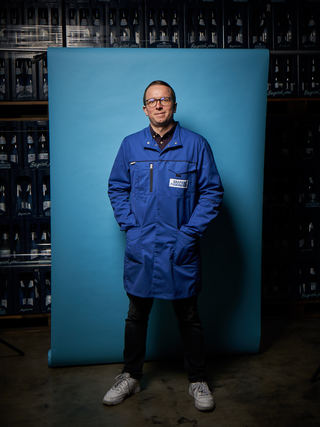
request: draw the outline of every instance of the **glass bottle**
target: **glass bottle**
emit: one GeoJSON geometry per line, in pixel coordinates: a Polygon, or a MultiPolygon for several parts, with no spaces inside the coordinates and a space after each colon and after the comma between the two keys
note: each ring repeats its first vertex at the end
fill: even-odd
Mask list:
{"type": "Polygon", "coordinates": [[[174,9],[173,14],[173,15],[171,23],[171,40],[174,45],[179,46],[179,29],[178,22],[177,13],[174,9]]]}
{"type": "Polygon", "coordinates": [[[38,159],[41,164],[45,164],[47,165],[49,161],[49,149],[47,141],[45,135],[42,133],[39,139],[39,143],[40,147],[38,155],[38,159]]]}
{"type": "Polygon", "coordinates": [[[269,41],[270,33],[271,8],[271,4],[267,2],[265,9],[265,10],[261,11],[259,19],[259,26],[257,30],[257,36],[253,36],[253,45],[256,47],[267,47],[269,41]]]}
{"type": "Polygon", "coordinates": [[[98,8],[95,8],[94,11],[93,15],[94,15],[93,25],[97,27],[100,26],[100,12],[98,8]]]}
{"type": "Polygon", "coordinates": [[[34,144],[33,136],[29,134],[28,136],[27,134],[27,162],[29,167],[33,167],[35,166],[36,158],[36,154],[34,144]]]}
{"type": "Polygon", "coordinates": [[[0,25],[3,26],[7,25],[6,12],[6,10],[5,9],[1,9],[0,12],[0,25]]]}
{"type": "Polygon", "coordinates": [[[43,185],[43,212],[45,216],[50,216],[51,207],[51,203],[48,189],[46,184],[44,182],[43,185]]]}
{"type": "Polygon", "coordinates": [[[22,188],[20,184],[17,184],[16,190],[17,188],[16,195],[16,210],[17,214],[22,212],[24,210],[25,202],[23,201],[22,194],[22,188]]]}
{"type": "Polygon", "coordinates": [[[288,57],[286,60],[286,69],[284,79],[284,94],[290,95],[293,94],[294,90],[294,83],[290,66],[290,61],[288,57]]]}
{"type": "Polygon", "coordinates": [[[93,11],[93,40],[96,45],[100,45],[101,43],[100,21],[100,10],[97,8],[96,7],[93,11]]]}
{"type": "Polygon", "coordinates": [[[0,287],[0,315],[5,315],[7,314],[8,306],[8,280],[5,278],[1,278],[0,287]]]}
{"type": "Polygon", "coordinates": [[[211,45],[214,47],[218,47],[218,43],[217,26],[215,16],[215,14],[213,10],[211,13],[211,45]]]}
{"type": "Polygon", "coordinates": [[[13,259],[16,261],[20,261],[20,258],[22,254],[21,244],[19,232],[16,231],[14,237],[14,244],[13,255],[13,259]]]}
{"type": "Polygon", "coordinates": [[[51,8],[51,28],[52,26],[50,33],[50,41],[51,41],[53,45],[55,45],[59,44],[59,26],[58,28],[59,22],[59,12],[57,8],[51,8]]]}
{"type": "Polygon", "coordinates": [[[48,9],[44,8],[40,8],[38,9],[39,19],[39,24],[38,28],[39,32],[39,41],[45,42],[49,40],[48,21],[48,9]]]}
{"type": "Polygon", "coordinates": [[[84,27],[88,26],[88,10],[84,8],[80,8],[80,26],[86,26],[84,27]]]}
{"type": "Polygon", "coordinates": [[[31,184],[28,184],[26,191],[25,204],[24,208],[27,213],[31,213],[32,209],[32,191],[31,184]]]}
{"type": "Polygon", "coordinates": [[[0,188],[0,215],[5,215],[6,213],[6,198],[5,189],[5,185],[1,185],[0,188]]]}
{"type": "Polygon", "coordinates": [[[19,292],[19,296],[20,310],[23,311],[23,310],[26,305],[26,288],[23,280],[20,280],[19,292]]]}
{"type": "Polygon", "coordinates": [[[39,251],[38,246],[36,242],[36,235],[35,231],[32,231],[31,234],[30,254],[30,258],[31,260],[35,260],[38,256],[39,255],[39,251]]]}
{"type": "Polygon", "coordinates": [[[18,23],[18,16],[17,9],[15,8],[11,8],[10,11],[10,24],[13,25],[17,25],[18,23]]]}
{"type": "Polygon", "coordinates": [[[41,257],[42,259],[46,259],[51,257],[51,245],[50,241],[49,234],[45,229],[42,233],[41,237],[40,248],[41,257]]]}
{"type": "Polygon", "coordinates": [[[305,191],[305,206],[308,207],[315,207],[319,205],[319,197],[313,176],[309,176],[307,180],[305,191]]]}
{"type": "Polygon", "coordinates": [[[33,80],[32,69],[32,65],[31,60],[28,60],[27,63],[26,74],[26,78],[25,93],[26,97],[31,98],[33,97],[33,80]]]}
{"type": "Polygon", "coordinates": [[[120,21],[120,36],[121,44],[126,46],[130,41],[130,29],[128,25],[127,17],[124,10],[123,9],[120,21]]]}
{"type": "Polygon", "coordinates": [[[27,11],[27,25],[26,29],[27,29],[26,33],[27,37],[27,41],[26,39],[28,45],[31,46],[34,44],[35,40],[35,11],[33,7],[29,7],[27,11]]]}
{"type": "Polygon", "coordinates": [[[236,17],[236,43],[240,45],[243,45],[243,22],[240,12],[236,17]]]}
{"type": "Polygon", "coordinates": [[[206,33],[206,29],[205,22],[202,11],[200,9],[198,17],[198,41],[201,43],[205,43],[207,40],[206,33]]]}
{"type": "Polygon", "coordinates": [[[49,274],[45,279],[45,308],[47,312],[50,312],[51,310],[51,299],[52,301],[51,294],[51,282],[49,274]]]}
{"type": "Polygon", "coordinates": [[[18,155],[17,140],[16,135],[13,135],[11,142],[10,157],[10,161],[13,165],[17,166],[18,164],[18,155]]]}
{"type": "Polygon", "coordinates": [[[71,8],[69,10],[69,25],[74,26],[76,25],[75,18],[75,9],[71,8]]]}
{"type": "Polygon", "coordinates": [[[116,11],[114,10],[110,10],[109,15],[110,36],[110,46],[113,47],[118,47],[118,40],[116,30],[117,32],[116,17],[116,11]]]}
{"type": "Polygon", "coordinates": [[[309,84],[311,91],[310,89],[311,94],[319,94],[320,81],[319,78],[316,68],[315,58],[313,56],[312,60],[311,67],[310,86],[309,84]]]}
{"type": "Polygon", "coordinates": [[[6,79],[7,79],[5,71],[5,61],[4,59],[0,59],[0,100],[5,100],[7,95],[6,86],[6,79]]]}
{"type": "Polygon", "coordinates": [[[78,41],[79,41],[78,38],[76,22],[76,15],[75,17],[76,12],[74,8],[70,8],[68,12],[69,24],[67,27],[67,31],[68,45],[71,46],[77,45],[78,41]]]}
{"type": "Polygon", "coordinates": [[[306,244],[306,248],[311,251],[315,251],[314,250],[316,246],[316,240],[314,223],[311,221],[310,221],[307,226],[306,244]]]}
{"type": "Polygon", "coordinates": [[[48,25],[48,16],[47,9],[43,8],[39,8],[38,12],[39,14],[39,25],[48,25]]]}
{"type": "Polygon", "coordinates": [[[286,26],[285,40],[286,46],[290,47],[291,43],[292,45],[293,33],[293,26],[291,17],[290,13],[287,13],[286,26]]]}
{"type": "Polygon", "coordinates": [[[283,89],[283,83],[281,77],[278,59],[277,57],[275,60],[274,73],[274,77],[273,75],[274,80],[273,82],[274,94],[278,95],[280,94],[281,96],[283,89]]]}
{"type": "Polygon", "coordinates": [[[133,22],[134,40],[135,44],[139,46],[140,44],[140,27],[139,22],[138,11],[136,10],[135,9],[133,22]]]}
{"type": "Polygon", "coordinates": [[[306,275],[303,269],[300,267],[298,270],[298,294],[301,299],[303,299],[306,297],[307,289],[306,279],[306,275]]]}
{"type": "Polygon", "coordinates": [[[152,11],[150,11],[149,16],[149,44],[151,45],[156,42],[157,38],[157,36],[155,24],[153,17],[153,15],[152,11]]]}
{"type": "Polygon", "coordinates": [[[9,235],[6,231],[2,233],[0,244],[0,257],[1,261],[5,261],[5,260],[9,259],[9,258],[11,254],[9,239],[9,235]]]}
{"type": "Polygon", "coordinates": [[[2,134],[0,137],[0,163],[3,164],[7,164],[8,162],[8,157],[7,148],[6,139],[2,134]]]}
{"type": "Polygon", "coordinates": [[[317,269],[313,266],[309,268],[307,280],[307,297],[311,298],[319,295],[319,291],[320,289],[318,277],[316,270],[317,269]]]}
{"type": "Polygon", "coordinates": [[[27,22],[29,26],[34,25],[34,10],[31,6],[29,9],[28,7],[27,14],[27,22]]]}
{"type": "Polygon", "coordinates": [[[168,42],[169,40],[169,36],[168,25],[165,13],[162,9],[161,13],[160,22],[160,36],[159,38],[161,42],[168,42]]]}
{"type": "Polygon", "coordinates": [[[35,302],[35,287],[34,280],[30,279],[28,284],[27,293],[26,305],[30,307],[33,307],[35,302]]]}
{"type": "Polygon", "coordinates": [[[307,35],[306,40],[307,44],[309,47],[313,47],[316,45],[317,41],[317,28],[315,20],[313,15],[311,15],[308,21],[307,28],[307,35]]]}
{"type": "Polygon", "coordinates": [[[25,95],[25,91],[24,78],[22,72],[22,65],[23,65],[22,61],[17,59],[15,63],[15,73],[16,77],[15,92],[15,97],[18,99],[20,99],[24,97],[25,95]]]}
{"type": "Polygon", "coordinates": [[[42,83],[42,91],[43,97],[47,99],[48,97],[48,75],[47,64],[47,60],[45,59],[43,59],[42,66],[43,66],[42,83]]]}
{"type": "Polygon", "coordinates": [[[87,8],[80,8],[80,39],[84,41],[88,41],[91,39],[90,28],[88,25],[88,21],[89,11],[87,8]]]}
{"type": "Polygon", "coordinates": [[[315,144],[312,130],[310,129],[309,128],[307,135],[306,141],[304,145],[304,149],[303,158],[306,160],[310,160],[314,158],[315,152],[315,144]]]}

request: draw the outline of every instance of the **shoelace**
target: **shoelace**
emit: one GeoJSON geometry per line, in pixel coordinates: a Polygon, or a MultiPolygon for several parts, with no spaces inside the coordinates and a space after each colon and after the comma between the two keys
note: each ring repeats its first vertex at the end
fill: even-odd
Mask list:
{"type": "Polygon", "coordinates": [[[115,389],[123,390],[126,386],[127,389],[129,389],[129,385],[128,378],[122,374],[116,376],[116,381],[112,388],[115,389]]]}
{"type": "Polygon", "coordinates": [[[193,387],[194,392],[198,392],[200,394],[205,395],[209,395],[211,394],[209,389],[206,383],[199,383],[193,387]]]}

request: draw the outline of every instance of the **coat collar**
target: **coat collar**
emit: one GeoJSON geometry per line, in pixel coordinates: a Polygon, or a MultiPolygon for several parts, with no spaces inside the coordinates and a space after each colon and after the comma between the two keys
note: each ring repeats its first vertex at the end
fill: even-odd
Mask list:
{"type": "Polygon", "coordinates": [[[176,128],[172,138],[171,140],[166,146],[163,150],[160,149],[157,143],[152,137],[150,129],[150,127],[145,128],[146,133],[145,131],[146,136],[144,142],[144,148],[146,149],[150,149],[158,151],[162,153],[168,150],[173,148],[182,147],[183,145],[180,136],[180,130],[181,128],[178,121],[176,127],[176,128]]]}

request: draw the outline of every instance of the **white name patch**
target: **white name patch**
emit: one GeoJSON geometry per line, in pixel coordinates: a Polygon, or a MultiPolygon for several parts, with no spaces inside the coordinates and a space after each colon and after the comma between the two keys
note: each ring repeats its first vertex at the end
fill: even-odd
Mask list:
{"type": "Polygon", "coordinates": [[[170,178],[169,185],[169,187],[181,188],[186,189],[188,186],[188,180],[178,179],[176,179],[170,178]]]}

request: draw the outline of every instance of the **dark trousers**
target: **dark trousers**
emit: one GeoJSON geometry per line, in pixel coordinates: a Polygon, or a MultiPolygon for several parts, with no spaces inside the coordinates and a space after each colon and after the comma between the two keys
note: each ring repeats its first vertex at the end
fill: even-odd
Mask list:
{"type": "MultiPolygon", "coordinates": [[[[185,368],[190,382],[205,381],[205,357],[203,332],[197,309],[197,297],[190,298],[174,300],[172,301],[174,310],[179,323],[179,327],[183,343],[185,368]]],[[[128,294],[130,302],[129,307],[128,316],[126,320],[125,331],[124,365],[123,372],[128,372],[134,379],[140,379],[142,375],[143,365],[145,357],[147,329],[149,316],[153,303],[153,298],[144,298],[138,297],[128,294]]]]}

